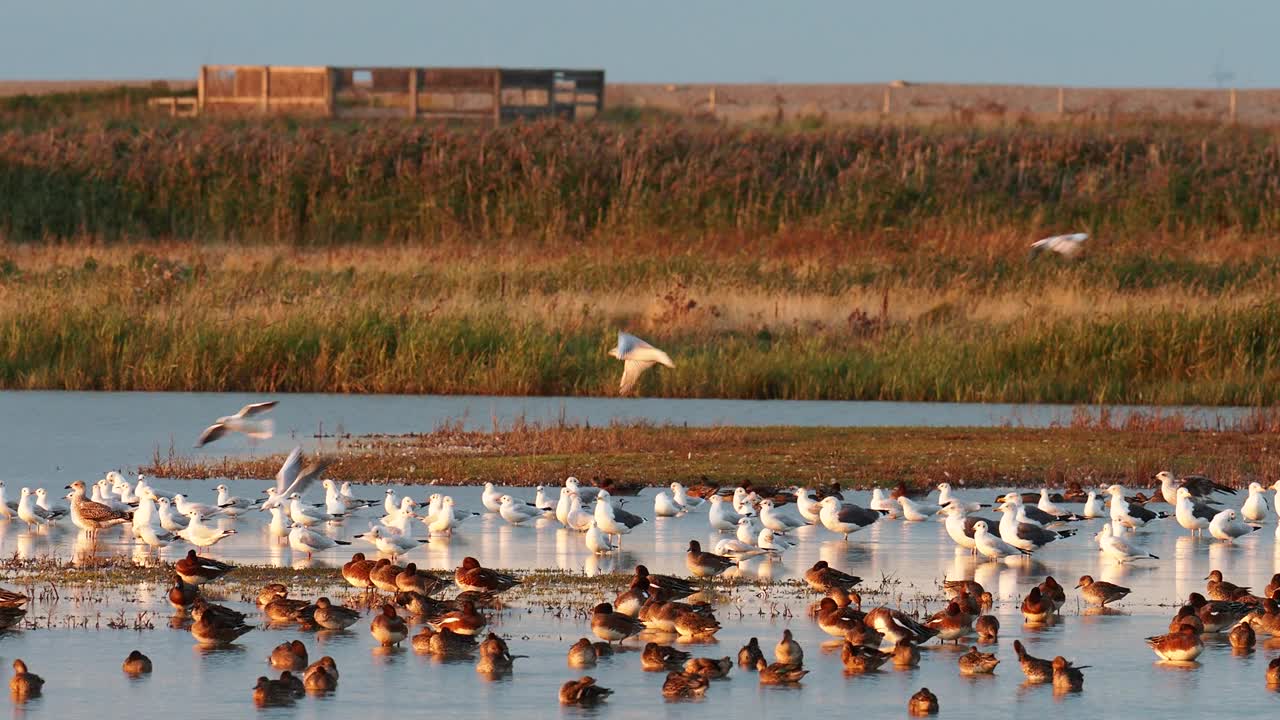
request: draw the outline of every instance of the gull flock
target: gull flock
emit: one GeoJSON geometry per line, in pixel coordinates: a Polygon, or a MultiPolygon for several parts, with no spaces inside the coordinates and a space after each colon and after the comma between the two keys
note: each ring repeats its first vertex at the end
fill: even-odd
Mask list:
{"type": "MultiPolygon", "coordinates": [[[[485,512],[529,533],[555,523],[581,535],[586,549],[601,556],[620,552],[628,535],[661,518],[705,514],[709,528],[719,536],[709,551],[691,538],[685,560],[690,579],[653,575],[639,565],[629,590],[591,611],[591,631],[602,643],[581,639],[568,650],[571,667],[591,667],[595,658],[639,633],[661,632],[710,638],[720,626],[709,603],[683,603],[705,583],[756,560],[782,558],[800,542],[794,531],[815,525],[845,540],[880,522],[941,523],[957,548],[989,562],[1018,563],[1078,534],[1082,520],[1104,520],[1092,539],[1101,555],[1118,564],[1161,561],[1142,547],[1142,529],[1151,523],[1176,523],[1191,535],[1207,534],[1221,543],[1238,543],[1277,515],[1280,481],[1268,488],[1253,482],[1239,507],[1223,507],[1238,491],[1202,477],[1159,472],[1151,498],[1120,487],[1006,492],[989,504],[960,497],[946,482],[924,497],[875,489],[866,507],[845,500],[838,487],[795,487],[771,491],[671,484],[653,495],[652,515],[629,511],[626,498],[568,477],[560,488],[536,487],[532,501],[486,482],[477,511],[462,509],[449,494],[434,492],[420,502],[388,488],[378,500],[357,497],[350,484],[324,478],[330,459],[306,457],[295,447],[260,498],[237,497],[223,484],[209,500],[159,492],[141,475],[132,483],[113,470],[91,485],[77,480],[66,487],[65,503],[54,502],[44,488],[21,488],[18,502],[8,502],[0,482],[0,514],[38,532],[68,520],[91,538],[116,526],[153,552],[179,543],[193,547],[178,565],[170,602],[191,612],[193,637],[202,644],[230,644],[252,629],[243,613],[207,603],[199,587],[233,570],[231,565],[196,554],[236,533],[234,520],[249,513],[269,513],[268,535],[307,557],[353,544],[321,533],[326,525],[357,522],[368,527],[352,537],[374,549],[381,559],[369,562],[356,552],[341,574],[354,587],[394,593],[371,622],[370,633],[383,646],[410,640],[401,609],[427,621],[423,633],[410,639],[415,649],[444,654],[478,651],[480,672],[508,672],[514,659],[505,641],[492,633],[475,645],[494,597],[520,581],[467,558],[454,574],[462,594],[450,601],[434,597],[448,582],[399,559],[438,537],[466,531],[467,522],[485,512]],[[324,497],[307,497],[318,484],[324,497]]],[[[848,673],[870,672],[887,663],[908,667],[921,661],[918,646],[927,642],[991,641],[1000,633],[991,595],[973,580],[946,581],[947,607],[926,618],[883,605],[865,612],[854,588],[861,580],[819,561],[803,575],[809,587],[826,595],[810,611],[821,630],[844,642],[839,656],[848,673]]],[[[1161,662],[1192,663],[1204,649],[1204,633],[1227,633],[1233,647],[1252,647],[1258,634],[1280,636],[1280,575],[1260,594],[1228,582],[1215,569],[1203,594],[1193,592],[1169,624],[1169,633],[1146,639],[1161,662]]],[[[664,644],[646,643],[643,666],[668,672],[662,693],[670,698],[700,697],[711,680],[728,676],[731,659],[695,658],[664,644]]],[[[260,677],[253,698],[265,704],[290,701],[304,690],[332,691],[337,683],[337,668],[306,662],[305,645],[280,646],[281,680],[260,677]]],[[[270,620],[346,628],[361,614],[320,598],[313,602],[288,597],[285,586],[272,584],[258,603],[270,620]]],[[[786,630],[769,663],[755,638],[740,651],[738,666],[766,684],[797,685],[806,673],[803,650],[786,630]]],[[[1038,659],[1014,642],[1018,663],[1029,681],[1051,683],[1055,690],[1079,692],[1087,668],[1062,658],[1038,659]]],[[[260,440],[270,434],[271,402],[250,404],[235,415],[223,417],[201,435],[202,444],[235,431],[260,440]]],[[[1055,624],[1067,597],[1064,587],[1048,576],[1021,601],[1020,610],[1028,624],[1055,624]]],[[[1084,603],[1101,607],[1126,597],[1132,590],[1085,575],[1076,586],[1084,603]]],[[[587,675],[561,687],[561,703],[590,705],[612,693],[587,675]]],[[[990,674],[1001,660],[974,647],[957,660],[960,674],[990,674]]],[[[16,623],[26,598],[0,589],[0,625],[16,623]]],[[[39,694],[43,681],[17,660],[12,688],[39,694]]],[[[912,713],[936,713],[940,700],[925,688],[907,700],[912,713]]],[[[131,654],[124,667],[142,667],[151,661],[131,654]]],[[[1280,684],[1280,659],[1267,672],[1280,684]]]]}

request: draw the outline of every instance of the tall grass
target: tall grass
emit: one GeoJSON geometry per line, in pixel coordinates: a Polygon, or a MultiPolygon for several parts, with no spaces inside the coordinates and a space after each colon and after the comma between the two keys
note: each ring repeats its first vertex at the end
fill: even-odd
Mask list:
{"type": "Polygon", "coordinates": [[[32,240],[81,236],[319,243],[508,238],[542,243],[576,239],[801,233],[799,242],[817,234],[855,249],[863,236],[882,244],[919,245],[921,236],[1086,229],[1105,239],[1169,234],[1188,241],[1223,232],[1268,235],[1280,230],[1280,152],[1267,131],[1176,126],[1113,129],[1047,128],[994,130],[872,127],[791,132],[686,125],[522,124],[493,129],[455,129],[390,123],[361,126],[278,123],[243,124],[69,124],[0,132],[0,232],[11,239],[32,240]]]}

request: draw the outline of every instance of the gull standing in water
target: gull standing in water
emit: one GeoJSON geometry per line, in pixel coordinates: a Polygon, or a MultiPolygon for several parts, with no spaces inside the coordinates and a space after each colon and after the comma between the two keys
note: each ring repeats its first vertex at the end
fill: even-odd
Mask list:
{"type": "Polygon", "coordinates": [[[585,536],[585,543],[587,548],[597,555],[602,555],[611,553],[618,549],[617,546],[613,545],[609,538],[593,520],[587,530],[585,536]]]}
{"type": "Polygon", "coordinates": [[[193,510],[187,513],[189,520],[187,527],[175,534],[190,543],[199,547],[209,547],[237,532],[233,529],[223,530],[204,526],[202,517],[198,511],[193,510]]]}
{"type": "Polygon", "coordinates": [[[48,525],[52,519],[50,512],[40,507],[34,502],[34,498],[28,487],[22,487],[17,512],[18,518],[27,524],[30,531],[48,525]]]}
{"type": "Polygon", "coordinates": [[[711,505],[708,517],[712,528],[720,532],[733,532],[736,528],[739,521],[743,516],[736,511],[731,502],[727,502],[723,496],[715,495],[710,498],[711,505]]]}
{"type": "Polygon", "coordinates": [[[1194,535],[1199,535],[1210,526],[1217,513],[1214,509],[1207,505],[1193,501],[1190,490],[1184,487],[1176,490],[1175,517],[1179,524],[1194,535]]]}
{"type": "Polygon", "coordinates": [[[695,510],[704,505],[706,501],[702,498],[689,495],[686,488],[680,482],[673,482],[670,486],[673,499],[681,506],[690,511],[695,510]]]}
{"type": "Polygon", "coordinates": [[[1106,510],[1102,501],[1098,498],[1095,490],[1089,490],[1084,505],[1082,514],[1087,519],[1097,518],[1106,516],[1106,510]]]}
{"type": "Polygon", "coordinates": [[[852,504],[841,502],[832,495],[820,501],[819,521],[829,530],[843,535],[846,542],[849,535],[878,521],[882,515],[879,511],[862,508],[852,504]]]}
{"type": "Polygon", "coordinates": [[[1232,544],[1236,538],[1245,536],[1259,529],[1261,526],[1252,526],[1239,521],[1237,511],[1228,509],[1218,513],[1209,524],[1210,534],[1214,537],[1232,544]]]}
{"type": "Polygon", "coordinates": [[[519,526],[531,520],[535,520],[550,512],[550,508],[545,511],[535,506],[522,502],[517,503],[511,495],[502,495],[499,507],[499,513],[501,517],[513,526],[519,526]]]}
{"type": "Polygon", "coordinates": [[[681,505],[666,491],[662,490],[657,493],[654,498],[654,512],[656,517],[676,517],[687,509],[681,505]]]}
{"type": "Polygon", "coordinates": [[[1161,482],[1161,493],[1167,503],[1171,505],[1176,504],[1176,491],[1180,488],[1187,488],[1194,501],[1207,503],[1211,502],[1210,496],[1217,492],[1234,495],[1238,492],[1233,488],[1217,483],[1205,477],[1196,475],[1186,476],[1177,480],[1171,471],[1160,471],[1155,478],[1161,482]]]}
{"type": "Polygon", "coordinates": [[[624,370],[620,384],[619,395],[626,395],[634,388],[641,375],[655,363],[674,369],[674,363],[666,353],[633,335],[619,331],[617,346],[609,350],[609,356],[624,361],[624,370]]]}
{"type": "Polygon", "coordinates": [[[94,535],[101,529],[130,522],[132,518],[132,513],[127,511],[115,511],[103,504],[86,499],[86,487],[83,481],[78,480],[65,487],[71,491],[70,505],[73,522],[82,529],[94,535]]]}
{"type": "Polygon", "coordinates": [[[351,542],[336,540],[315,532],[300,524],[294,523],[289,534],[289,545],[294,551],[306,553],[309,559],[314,552],[326,550],[339,545],[351,545],[351,542]]]}
{"type": "Polygon", "coordinates": [[[1040,497],[1036,507],[1040,510],[1051,515],[1058,516],[1071,515],[1070,511],[1065,510],[1052,501],[1049,496],[1047,488],[1042,487],[1040,490],[1040,497]]]}
{"type": "Polygon", "coordinates": [[[1255,481],[1249,484],[1249,495],[1242,507],[1241,514],[1243,518],[1251,522],[1264,522],[1269,512],[1268,501],[1261,485],[1255,481]]]}
{"type": "Polygon", "coordinates": [[[951,503],[967,512],[974,512],[988,506],[981,503],[973,502],[966,502],[954,494],[950,483],[944,482],[937,485],[939,491],[938,506],[944,508],[951,503]]]}
{"type": "Polygon", "coordinates": [[[898,504],[884,497],[882,488],[877,487],[872,490],[872,497],[868,506],[870,509],[882,512],[885,516],[891,519],[897,519],[900,514],[898,504]]]}
{"type": "Polygon", "coordinates": [[[157,514],[162,528],[170,532],[175,533],[187,528],[188,522],[172,511],[172,504],[170,499],[162,497],[156,501],[158,506],[157,514]]]}
{"type": "Polygon", "coordinates": [[[917,522],[929,520],[941,510],[940,506],[927,503],[917,502],[912,500],[905,495],[898,497],[898,501],[902,507],[903,517],[908,521],[917,522]]]}
{"type": "Polygon", "coordinates": [[[785,533],[806,525],[806,521],[777,510],[773,501],[767,498],[760,503],[760,520],[764,527],[779,533],[785,533]]]}
{"type": "Polygon", "coordinates": [[[992,559],[996,559],[1030,553],[1013,546],[1003,540],[999,537],[991,534],[986,521],[978,521],[974,526],[974,538],[976,549],[984,556],[992,559]]]}
{"type": "Polygon", "coordinates": [[[1160,559],[1156,556],[1142,551],[1114,532],[1115,522],[1109,522],[1103,526],[1098,535],[1099,544],[1102,551],[1117,562],[1122,564],[1145,558],[1160,559]]]}
{"type": "Polygon", "coordinates": [[[274,431],[274,422],[269,418],[259,417],[275,407],[279,401],[270,401],[249,404],[241,408],[235,415],[219,417],[214,423],[205,429],[195,444],[197,448],[221,438],[228,432],[237,432],[255,440],[262,440],[272,438],[274,431]]]}
{"type": "Polygon", "coordinates": [[[1027,521],[1025,515],[1025,508],[1020,507],[1015,511],[1013,506],[1006,503],[1002,510],[1003,515],[999,525],[1001,539],[1013,546],[1030,553],[1056,540],[1073,536],[1076,530],[1050,531],[1027,521]]]}
{"type": "Polygon", "coordinates": [[[576,493],[570,491],[569,493],[571,502],[565,525],[569,529],[584,533],[594,521],[594,513],[587,510],[580,501],[576,493]]]}
{"type": "Polygon", "coordinates": [[[621,535],[630,533],[634,527],[644,522],[644,519],[631,513],[613,507],[609,501],[609,493],[602,489],[597,495],[594,516],[595,522],[604,533],[618,537],[618,547],[621,547],[621,535]]]}

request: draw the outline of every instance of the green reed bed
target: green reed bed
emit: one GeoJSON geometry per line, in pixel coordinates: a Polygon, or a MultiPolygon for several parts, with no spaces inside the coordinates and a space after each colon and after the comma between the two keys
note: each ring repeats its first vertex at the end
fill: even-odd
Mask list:
{"type": "Polygon", "coordinates": [[[1154,232],[1190,239],[1224,231],[1266,235],[1280,229],[1280,153],[1267,130],[1205,128],[1197,125],[1107,129],[1054,127],[999,129],[866,127],[798,132],[688,125],[520,124],[494,129],[454,129],[411,124],[185,123],[123,121],[101,124],[79,122],[0,130],[0,234],[18,240],[83,236],[323,243],[395,239],[510,238],[539,242],[660,234],[771,233],[805,228],[848,241],[847,233],[875,236],[882,243],[914,244],[921,229],[960,234],[1087,228],[1100,235],[1144,243],[1154,232]]]}
{"type": "MultiPolygon", "coordinates": [[[[605,355],[620,320],[595,311],[554,320],[517,319],[498,310],[431,315],[394,306],[380,307],[341,293],[255,310],[245,305],[231,311],[211,296],[195,293],[152,304],[137,302],[97,305],[58,295],[34,295],[0,313],[0,386],[8,388],[291,391],[572,395],[613,393],[621,367],[605,355]]],[[[694,326],[645,334],[670,352],[678,367],[651,372],[643,381],[644,394],[679,397],[1270,405],[1280,399],[1280,306],[1269,303],[1236,309],[1138,310],[1094,318],[1020,319],[995,323],[956,317],[844,328],[721,329],[694,326]]]]}

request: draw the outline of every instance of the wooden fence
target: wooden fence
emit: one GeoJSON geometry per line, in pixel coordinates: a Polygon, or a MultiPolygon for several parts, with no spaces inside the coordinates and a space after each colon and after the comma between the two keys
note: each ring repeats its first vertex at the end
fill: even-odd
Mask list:
{"type": "Polygon", "coordinates": [[[475,119],[499,123],[515,119],[553,116],[571,120],[592,116],[603,111],[605,92],[604,70],[481,68],[457,68],[203,65],[199,74],[197,103],[199,114],[281,114],[371,118],[386,117],[475,119]]]}

